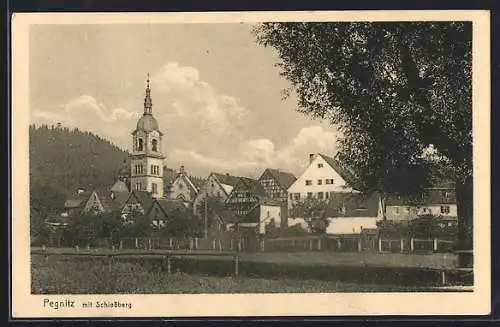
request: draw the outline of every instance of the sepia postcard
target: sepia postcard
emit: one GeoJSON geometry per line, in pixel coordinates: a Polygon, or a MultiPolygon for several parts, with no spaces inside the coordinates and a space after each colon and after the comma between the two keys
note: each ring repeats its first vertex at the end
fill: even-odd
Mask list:
{"type": "Polygon", "coordinates": [[[490,16],[488,11],[356,11],[168,13],[44,13],[12,15],[12,119],[11,312],[12,318],[282,316],[468,315],[490,313],[490,16]]]}

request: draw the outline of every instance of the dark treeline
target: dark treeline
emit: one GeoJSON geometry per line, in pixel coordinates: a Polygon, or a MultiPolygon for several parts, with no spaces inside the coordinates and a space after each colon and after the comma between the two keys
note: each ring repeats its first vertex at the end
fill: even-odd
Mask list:
{"type": "Polygon", "coordinates": [[[115,180],[118,169],[126,164],[128,153],[95,134],[61,126],[49,126],[45,125],[37,126],[31,125],[29,131],[30,195],[32,214],[35,213],[39,216],[45,216],[52,213],[63,205],[65,198],[80,187],[87,189],[100,189],[109,188],[115,180]]]}

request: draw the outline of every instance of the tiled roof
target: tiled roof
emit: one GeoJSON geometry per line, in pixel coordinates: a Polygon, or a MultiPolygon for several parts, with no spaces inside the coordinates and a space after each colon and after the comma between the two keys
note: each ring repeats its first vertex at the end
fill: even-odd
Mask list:
{"type": "Polygon", "coordinates": [[[258,180],[253,179],[246,177],[240,177],[240,181],[245,184],[248,191],[252,194],[261,197],[266,197],[266,193],[264,189],[258,180]]]}
{"type": "Polygon", "coordinates": [[[320,156],[342,177],[349,186],[355,189],[359,187],[359,184],[355,177],[349,170],[344,167],[335,159],[331,157],[327,156],[323,154],[317,154],[320,156]]]}
{"type": "Polygon", "coordinates": [[[176,210],[182,211],[186,211],[186,213],[188,209],[185,206],[182,201],[178,200],[162,199],[159,199],[155,200],[166,214],[167,216],[176,210]]]}
{"type": "Polygon", "coordinates": [[[325,218],[346,217],[377,217],[379,206],[379,197],[378,193],[365,194],[359,193],[339,193],[335,192],[332,196],[323,215],[325,218]],[[339,209],[344,207],[344,211],[339,209]]]}
{"type": "Polygon", "coordinates": [[[145,211],[148,211],[152,204],[154,200],[154,199],[151,195],[151,193],[143,191],[134,191],[130,194],[129,198],[133,196],[134,197],[140,202],[142,206],[145,211]]]}
{"type": "Polygon", "coordinates": [[[218,180],[220,184],[230,185],[234,187],[238,182],[239,181],[239,177],[230,175],[229,174],[213,173],[212,173],[217,179],[218,180]]]}
{"type": "Polygon", "coordinates": [[[274,178],[279,184],[283,190],[287,190],[297,179],[292,173],[285,172],[278,169],[268,168],[265,170],[269,171],[274,178]]]}

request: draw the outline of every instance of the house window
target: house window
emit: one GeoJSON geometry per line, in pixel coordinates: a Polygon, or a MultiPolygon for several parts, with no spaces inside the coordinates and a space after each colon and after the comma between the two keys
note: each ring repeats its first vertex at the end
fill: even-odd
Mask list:
{"type": "Polygon", "coordinates": [[[323,164],[322,163],[318,163],[317,166],[319,168],[323,168],[323,164]]]}
{"type": "Polygon", "coordinates": [[[449,214],[450,212],[450,206],[441,206],[440,210],[442,214],[449,214]]]}
{"type": "Polygon", "coordinates": [[[318,179],[317,183],[318,185],[322,185],[322,180],[320,179],[318,179]]]}
{"type": "Polygon", "coordinates": [[[153,194],[157,194],[157,185],[156,183],[152,183],[152,192],[153,194]]]}
{"type": "Polygon", "coordinates": [[[307,192],[307,198],[310,199],[313,197],[313,193],[311,192],[307,192]]]}
{"type": "Polygon", "coordinates": [[[153,139],[152,142],[152,151],[156,151],[154,152],[158,151],[158,141],[155,139],[153,139]]]}
{"type": "Polygon", "coordinates": [[[329,192],[325,192],[325,199],[328,199],[329,197],[329,192]]]}
{"type": "Polygon", "coordinates": [[[290,200],[293,200],[293,195],[295,194],[291,193],[290,194],[290,200]]]}
{"type": "Polygon", "coordinates": [[[333,181],[335,180],[331,179],[326,179],[325,182],[327,184],[333,184],[333,181]]]}
{"type": "Polygon", "coordinates": [[[318,199],[322,200],[323,198],[323,192],[318,192],[318,199]]]}
{"type": "Polygon", "coordinates": [[[141,138],[138,139],[137,150],[139,151],[143,151],[143,139],[141,138]]]}
{"type": "Polygon", "coordinates": [[[295,193],[294,196],[294,200],[298,200],[296,201],[300,200],[301,196],[301,194],[299,193],[295,193]]]}
{"type": "Polygon", "coordinates": [[[141,184],[142,183],[136,183],[135,185],[135,189],[138,191],[140,191],[142,189],[141,184]]]}
{"type": "Polygon", "coordinates": [[[305,185],[312,185],[312,180],[306,180],[305,183],[305,185]]]}

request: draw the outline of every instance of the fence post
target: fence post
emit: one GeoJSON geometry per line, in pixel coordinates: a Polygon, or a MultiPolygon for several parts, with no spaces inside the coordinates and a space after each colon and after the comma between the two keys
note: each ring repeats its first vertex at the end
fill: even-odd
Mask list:
{"type": "Polygon", "coordinates": [[[310,251],[311,250],[313,250],[313,242],[312,238],[309,242],[310,251]]]}
{"type": "Polygon", "coordinates": [[[123,250],[123,242],[124,241],[120,240],[119,247],[120,250],[123,250]]]}
{"type": "Polygon", "coordinates": [[[400,252],[404,252],[404,240],[402,237],[400,240],[400,252]]]}
{"type": "Polygon", "coordinates": [[[265,246],[264,239],[261,239],[260,242],[261,247],[261,251],[265,251],[265,246]]]}
{"type": "Polygon", "coordinates": [[[212,240],[213,250],[216,250],[216,239],[214,239],[212,240]]]}
{"type": "Polygon", "coordinates": [[[436,238],[434,238],[433,242],[434,240],[433,248],[434,252],[437,252],[438,250],[438,239],[436,238]]]}
{"type": "Polygon", "coordinates": [[[173,240],[170,236],[169,241],[169,246],[172,250],[173,248],[173,240]]]}
{"type": "Polygon", "coordinates": [[[322,251],[321,250],[322,246],[321,247],[322,243],[321,245],[322,241],[322,240],[320,237],[318,240],[318,250],[322,251]]]}
{"type": "Polygon", "coordinates": [[[242,239],[240,238],[238,238],[237,243],[237,251],[240,252],[242,251],[242,239]]]}
{"type": "Polygon", "coordinates": [[[413,252],[414,250],[414,240],[413,236],[410,240],[410,252],[413,252]]]}
{"type": "Polygon", "coordinates": [[[139,246],[138,242],[138,238],[136,236],[135,241],[135,248],[138,248],[139,246]]]}
{"type": "Polygon", "coordinates": [[[358,252],[361,252],[362,250],[362,241],[361,237],[358,237],[357,242],[358,248],[358,252]]]}
{"type": "Polygon", "coordinates": [[[341,241],[339,237],[337,240],[337,250],[340,250],[341,248],[341,241]]]}
{"type": "Polygon", "coordinates": [[[378,251],[381,252],[382,252],[382,240],[380,237],[378,240],[378,251]]]}
{"type": "Polygon", "coordinates": [[[447,285],[446,284],[446,275],[444,269],[441,273],[441,281],[443,286],[447,285]]]}
{"type": "Polygon", "coordinates": [[[220,239],[219,240],[218,242],[219,246],[219,251],[222,252],[222,243],[220,239]]]}
{"type": "Polygon", "coordinates": [[[235,276],[238,276],[239,274],[239,256],[237,255],[235,256],[234,257],[234,262],[235,276]]]}
{"type": "Polygon", "coordinates": [[[189,238],[189,250],[192,250],[193,248],[193,239],[191,238],[189,238]]]}
{"type": "Polygon", "coordinates": [[[152,245],[151,238],[149,238],[148,241],[148,247],[150,251],[152,249],[152,245]]]}
{"type": "Polygon", "coordinates": [[[233,251],[233,240],[231,237],[230,242],[230,250],[233,251]]]}
{"type": "Polygon", "coordinates": [[[170,256],[165,257],[167,258],[167,274],[170,275],[171,275],[171,270],[172,272],[171,267],[172,269],[171,264],[171,260],[170,256]]]}
{"type": "Polygon", "coordinates": [[[197,236],[195,239],[195,249],[198,249],[199,248],[198,244],[199,245],[198,243],[199,241],[197,236]]]}
{"type": "Polygon", "coordinates": [[[79,245],[75,245],[75,249],[78,253],[79,251],[79,245]]]}

